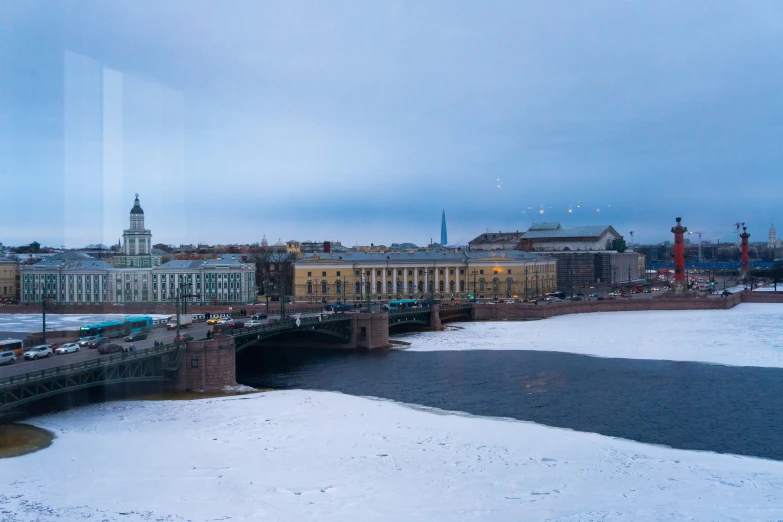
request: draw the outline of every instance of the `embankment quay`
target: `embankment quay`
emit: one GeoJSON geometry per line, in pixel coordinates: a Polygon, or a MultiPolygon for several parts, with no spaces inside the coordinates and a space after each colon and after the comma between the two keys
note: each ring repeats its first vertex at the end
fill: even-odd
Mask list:
{"type": "Polygon", "coordinates": [[[745,292],[718,298],[684,298],[632,299],[532,304],[467,304],[378,313],[312,314],[255,327],[234,329],[230,334],[217,334],[211,339],[205,339],[209,326],[195,323],[188,331],[195,339],[185,342],[169,342],[154,347],[155,340],[174,337],[171,332],[162,332],[138,343],[136,352],[102,355],[85,348],[77,353],[3,367],[0,371],[0,417],[15,413],[21,406],[45,398],[85,388],[137,382],[162,382],[169,391],[209,391],[236,384],[236,352],[270,344],[290,347],[319,345],[356,350],[382,349],[389,347],[389,334],[398,328],[441,329],[443,323],[453,321],[490,321],[543,319],[560,315],[580,313],[658,310],[718,310],[731,308],[741,303],[783,303],[783,294],[745,292]]]}

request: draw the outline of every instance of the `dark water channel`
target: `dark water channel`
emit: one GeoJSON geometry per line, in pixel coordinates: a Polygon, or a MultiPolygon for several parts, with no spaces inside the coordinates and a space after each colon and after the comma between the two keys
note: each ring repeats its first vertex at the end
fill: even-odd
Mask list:
{"type": "Polygon", "coordinates": [[[783,460],[783,369],[718,366],[698,363],[599,358],[563,353],[524,351],[445,351],[423,352],[389,351],[365,353],[301,349],[260,348],[243,351],[237,362],[239,383],[265,388],[331,390],[359,396],[374,396],[402,402],[485,416],[506,417],[680,448],[741,454],[783,460]]]}

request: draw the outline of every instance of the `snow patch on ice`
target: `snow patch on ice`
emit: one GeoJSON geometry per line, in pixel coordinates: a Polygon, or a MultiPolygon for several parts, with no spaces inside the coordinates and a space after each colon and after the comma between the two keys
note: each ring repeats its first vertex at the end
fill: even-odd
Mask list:
{"type": "Polygon", "coordinates": [[[243,393],[255,392],[257,389],[249,386],[243,385],[226,385],[220,390],[224,392],[243,393]]]}

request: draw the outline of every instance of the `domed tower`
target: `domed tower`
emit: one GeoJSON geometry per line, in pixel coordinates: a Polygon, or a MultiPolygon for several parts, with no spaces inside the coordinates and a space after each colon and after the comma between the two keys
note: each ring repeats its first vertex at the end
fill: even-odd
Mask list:
{"type": "Polygon", "coordinates": [[[151,254],[151,231],[146,229],[144,225],[144,212],[140,205],[139,197],[136,193],[133,207],[130,211],[130,224],[129,229],[125,230],[123,235],[124,249],[124,253],[129,256],[147,255],[151,254]]]}

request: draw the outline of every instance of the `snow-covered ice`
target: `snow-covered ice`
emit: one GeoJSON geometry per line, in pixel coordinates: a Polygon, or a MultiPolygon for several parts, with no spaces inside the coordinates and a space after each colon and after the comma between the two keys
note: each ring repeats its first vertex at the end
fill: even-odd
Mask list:
{"type": "Polygon", "coordinates": [[[588,313],[560,316],[538,321],[457,323],[458,328],[448,328],[442,332],[424,332],[394,337],[411,343],[407,350],[418,351],[443,350],[529,350],[566,352],[617,358],[649,359],[704,362],[740,366],[783,367],[783,304],[757,304],[743,303],[729,310],[620,312],[588,313]]]}
{"type": "MultiPolygon", "coordinates": [[[[47,326],[47,330],[58,329],[76,329],[82,325],[98,323],[104,321],[123,320],[128,317],[134,317],[142,315],[146,315],[154,319],[166,319],[171,315],[151,314],[47,314],[46,318],[47,326]]],[[[40,331],[42,320],[42,314],[0,314],[0,331],[16,331],[20,332],[31,331],[40,331]]]]}
{"type": "Polygon", "coordinates": [[[0,516],[16,521],[224,520],[239,521],[418,521],[621,520],[766,520],[783,518],[783,462],[673,449],[515,421],[471,417],[411,408],[389,402],[325,392],[287,391],[193,401],[105,403],[39,418],[33,422],[58,434],[53,445],[37,453],[0,461],[0,516]]]}

